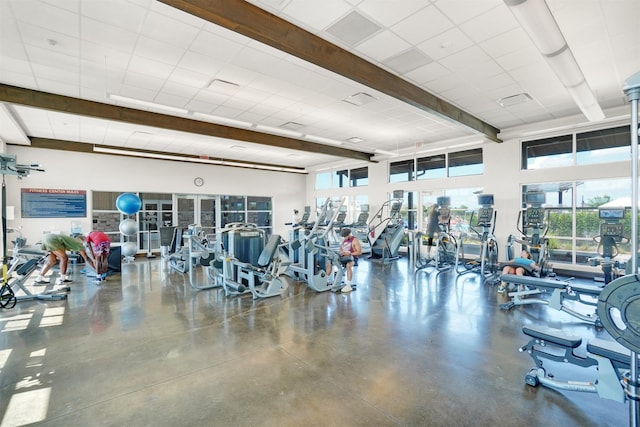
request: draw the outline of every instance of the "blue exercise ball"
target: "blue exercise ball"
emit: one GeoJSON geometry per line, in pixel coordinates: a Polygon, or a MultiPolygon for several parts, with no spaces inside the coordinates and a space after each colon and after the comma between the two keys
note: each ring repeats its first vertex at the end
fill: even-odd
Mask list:
{"type": "Polygon", "coordinates": [[[116,200],[116,206],[118,210],[122,213],[126,215],[132,215],[136,213],[141,209],[142,205],[141,199],[137,195],[133,193],[122,193],[116,200]]]}

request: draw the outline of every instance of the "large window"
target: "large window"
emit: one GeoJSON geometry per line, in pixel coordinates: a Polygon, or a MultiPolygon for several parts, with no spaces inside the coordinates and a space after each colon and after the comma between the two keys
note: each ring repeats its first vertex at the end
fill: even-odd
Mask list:
{"type": "Polygon", "coordinates": [[[389,182],[391,183],[398,182],[413,181],[414,163],[414,159],[405,160],[396,162],[391,162],[389,172],[389,182]]]}
{"type": "Polygon", "coordinates": [[[611,129],[607,129],[583,133],[576,134],[576,160],[577,164],[588,164],[619,161],[630,161],[630,126],[625,126],[611,129]]]}
{"type": "Polygon", "coordinates": [[[336,170],[332,172],[322,172],[316,173],[315,186],[315,190],[323,190],[332,188],[336,188],[359,187],[368,185],[368,167],[366,166],[360,168],[336,170]]]}
{"type": "Polygon", "coordinates": [[[563,136],[523,142],[522,145],[522,169],[538,169],[570,166],[573,164],[572,155],[573,150],[572,139],[572,135],[563,135],[563,136]]]}
{"type": "Polygon", "coordinates": [[[417,159],[416,176],[417,180],[421,180],[438,178],[442,178],[446,177],[446,161],[445,154],[441,154],[439,155],[419,158],[417,159]]]}
{"type": "Polygon", "coordinates": [[[483,173],[483,164],[482,149],[478,148],[459,152],[449,153],[448,174],[451,177],[457,176],[476,175],[483,173]]]}
{"type": "Polygon", "coordinates": [[[522,169],[538,169],[570,166],[574,165],[574,151],[575,153],[575,164],[580,165],[609,162],[624,161],[630,161],[630,126],[623,126],[614,128],[571,134],[531,141],[522,142],[522,169]],[[573,144],[575,134],[575,151],[573,144]]]}
{"type": "Polygon", "coordinates": [[[350,186],[353,187],[368,186],[368,167],[361,167],[363,168],[350,169],[350,186]]]}
{"type": "MultiPolygon", "coordinates": [[[[597,257],[602,249],[599,245],[601,221],[598,216],[598,207],[626,207],[623,232],[626,238],[630,238],[630,180],[625,178],[613,179],[523,185],[523,203],[526,192],[543,192],[545,196],[545,202],[543,206],[548,216],[548,231],[546,236],[549,240],[550,258],[553,263],[574,263],[580,265],[590,265],[590,259],[597,257]]],[[[630,249],[627,243],[623,242],[618,246],[621,258],[625,259],[629,257],[630,249]]]]}

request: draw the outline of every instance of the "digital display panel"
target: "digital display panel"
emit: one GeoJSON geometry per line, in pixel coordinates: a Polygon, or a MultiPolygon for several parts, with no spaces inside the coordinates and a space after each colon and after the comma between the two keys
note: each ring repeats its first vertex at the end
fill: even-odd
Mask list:
{"type": "Polygon", "coordinates": [[[477,226],[481,226],[485,224],[491,223],[494,210],[493,208],[480,208],[478,211],[478,215],[477,226]]]}
{"type": "Polygon", "coordinates": [[[545,203],[545,193],[537,192],[534,192],[530,193],[526,193],[525,196],[525,201],[527,204],[534,205],[541,205],[545,203]]]}
{"type": "Polygon", "coordinates": [[[599,218],[602,219],[623,219],[624,217],[624,208],[609,208],[607,209],[599,209],[599,218]]]}
{"type": "Polygon", "coordinates": [[[618,241],[622,240],[623,227],[623,223],[602,223],[600,229],[600,233],[602,237],[611,237],[618,241]]]}
{"type": "Polygon", "coordinates": [[[528,208],[526,211],[526,219],[527,223],[540,223],[542,220],[544,213],[544,209],[542,208],[528,208]]]}

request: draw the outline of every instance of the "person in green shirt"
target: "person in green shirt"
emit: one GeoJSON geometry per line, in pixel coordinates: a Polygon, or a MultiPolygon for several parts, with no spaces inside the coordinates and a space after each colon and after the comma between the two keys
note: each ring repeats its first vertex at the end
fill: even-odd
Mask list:
{"type": "Polygon", "coordinates": [[[67,251],[78,252],[86,259],[86,253],[83,244],[77,239],[73,237],[65,235],[48,233],[44,235],[41,242],[43,250],[49,252],[47,256],[48,258],[47,262],[43,267],[36,279],[34,284],[43,285],[50,283],[50,279],[45,277],[46,273],[58,262],[60,263],[60,276],[56,281],[55,285],[60,285],[66,283],[71,283],[72,281],[67,274],[68,258],[67,251]]]}

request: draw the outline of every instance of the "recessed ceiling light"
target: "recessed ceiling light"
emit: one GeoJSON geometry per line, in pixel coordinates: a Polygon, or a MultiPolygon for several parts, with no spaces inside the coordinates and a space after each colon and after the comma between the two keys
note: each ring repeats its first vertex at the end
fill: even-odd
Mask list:
{"type": "Polygon", "coordinates": [[[353,105],[360,106],[367,104],[376,100],[376,98],[368,94],[363,92],[359,92],[344,99],[342,101],[349,103],[353,105]]]}
{"type": "Polygon", "coordinates": [[[348,138],[346,141],[353,143],[359,143],[364,141],[364,139],[357,137],[350,137],[352,138],[348,138]]]}
{"type": "Polygon", "coordinates": [[[498,104],[504,107],[509,107],[517,105],[532,100],[532,98],[529,94],[525,93],[521,93],[515,95],[504,97],[497,100],[498,104]]]}

